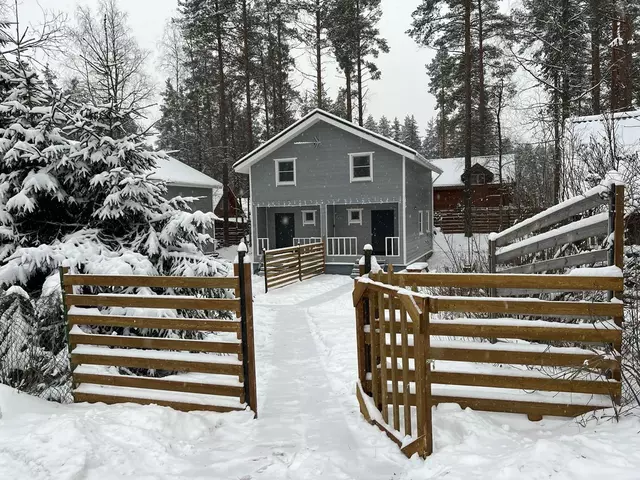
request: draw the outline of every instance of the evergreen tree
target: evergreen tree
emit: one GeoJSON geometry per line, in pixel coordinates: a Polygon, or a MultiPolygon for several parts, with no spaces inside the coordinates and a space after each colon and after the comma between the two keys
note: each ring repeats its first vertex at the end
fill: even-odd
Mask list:
{"type": "Polygon", "coordinates": [[[404,120],[401,132],[401,142],[405,145],[418,151],[422,148],[422,142],[419,133],[419,128],[414,116],[412,114],[411,116],[407,115],[404,120]]]}
{"type": "Polygon", "coordinates": [[[364,125],[364,127],[371,131],[378,133],[378,125],[372,115],[369,115],[364,125]]]}
{"type": "Polygon", "coordinates": [[[382,135],[387,138],[391,138],[392,136],[391,125],[387,117],[383,115],[380,119],[379,121],[378,128],[378,132],[382,135]]]}
{"type": "Polygon", "coordinates": [[[392,124],[391,129],[391,137],[394,141],[401,142],[402,140],[402,127],[398,118],[396,117],[395,117],[392,124]]]}
{"type": "Polygon", "coordinates": [[[441,156],[441,144],[440,131],[434,119],[433,118],[429,120],[422,143],[420,152],[426,159],[446,158],[441,156]]]}

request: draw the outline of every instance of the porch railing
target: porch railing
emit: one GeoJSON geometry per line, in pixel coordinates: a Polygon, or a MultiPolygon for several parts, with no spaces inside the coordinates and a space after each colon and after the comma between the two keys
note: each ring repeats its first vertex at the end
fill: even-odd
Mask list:
{"type": "Polygon", "coordinates": [[[261,252],[265,250],[269,250],[269,238],[258,238],[258,251],[261,252]]]}
{"type": "Polygon", "coordinates": [[[358,254],[358,241],[357,237],[327,237],[327,256],[354,256],[358,254]]]}
{"type": "Polygon", "coordinates": [[[385,256],[391,256],[395,257],[399,256],[399,237],[385,237],[385,256]]]}
{"type": "Polygon", "coordinates": [[[317,243],[321,243],[323,238],[319,237],[295,237],[293,240],[293,245],[296,246],[301,245],[305,245],[317,243]]]}

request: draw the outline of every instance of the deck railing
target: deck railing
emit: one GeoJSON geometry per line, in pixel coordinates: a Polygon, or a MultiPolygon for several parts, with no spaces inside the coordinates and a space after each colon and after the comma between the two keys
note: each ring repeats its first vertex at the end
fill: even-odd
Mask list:
{"type": "Polygon", "coordinates": [[[258,238],[258,251],[261,252],[266,251],[264,250],[269,250],[269,238],[258,238]]]}
{"type": "Polygon", "coordinates": [[[385,237],[385,256],[389,257],[392,256],[396,257],[399,256],[399,243],[400,237],[385,237]]]}
{"type": "Polygon", "coordinates": [[[358,254],[358,241],[357,237],[327,237],[327,256],[354,256],[358,254]]]}
{"type": "Polygon", "coordinates": [[[295,246],[312,244],[317,243],[321,243],[323,238],[319,237],[295,237],[293,240],[293,245],[295,246]]]}

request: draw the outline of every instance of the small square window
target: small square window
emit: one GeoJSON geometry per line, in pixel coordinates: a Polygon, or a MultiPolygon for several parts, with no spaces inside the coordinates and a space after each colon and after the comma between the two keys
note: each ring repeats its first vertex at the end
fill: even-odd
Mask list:
{"type": "Polygon", "coordinates": [[[296,185],[296,158],[291,158],[289,159],[279,159],[275,160],[276,164],[276,186],[285,185],[296,185]]]}
{"type": "Polygon", "coordinates": [[[302,211],[303,221],[303,225],[311,225],[315,226],[316,224],[316,211],[314,210],[304,210],[302,211]]]}
{"type": "Polygon", "coordinates": [[[372,181],[373,177],[372,153],[358,153],[356,154],[349,154],[350,160],[351,178],[351,182],[364,181],[372,181]]]}
{"type": "Polygon", "coordinates": [[[348,209],[348,225],[359,224],[357,225],[362,225],[362,209],[348,209]]]}

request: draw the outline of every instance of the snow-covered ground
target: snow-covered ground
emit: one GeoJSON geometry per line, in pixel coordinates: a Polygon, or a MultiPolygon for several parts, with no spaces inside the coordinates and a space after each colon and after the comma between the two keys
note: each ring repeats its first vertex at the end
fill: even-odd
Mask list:
{"type": "Polygon", "coordinates": [[[530,423],[525,416],[464,411],[456,405],[442,405],[434,410],[434,453],[428,460],[406,459],[384,434],[361,419],[355,395],[356,365],[355,329],[351,299],[352,279],[339,276],[323,276],[264,294],[261,279],[255,278],[255,319],[259,407],[259,420],[253,420],[249,412],[224,413],[183,413],[156,406],[114,405],[59,405],[38,400],[0,385],[0,478],[23,479],[112,479],[128,477],[139,479],[353,479],[374,480],[443,478],[448,479],[601,479],[607,476],[617,480],[640,478],[640,421],[630,414],[619,423],[606,419],[589,418],[584,427],[574,420],[546,418],[540,422],[530,423]]]}

